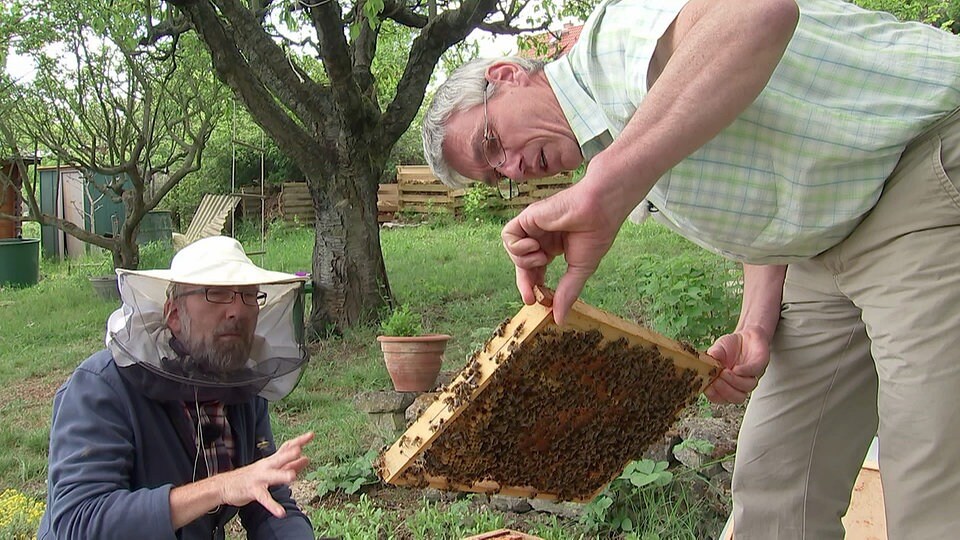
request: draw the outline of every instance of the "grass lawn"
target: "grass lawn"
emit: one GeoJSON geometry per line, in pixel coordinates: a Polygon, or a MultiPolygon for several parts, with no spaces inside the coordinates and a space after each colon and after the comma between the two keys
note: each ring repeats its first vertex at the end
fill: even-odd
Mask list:
{"type": "MultiPolygon", "coordinates": [[[[10,488],[42,500],[45,494],[47,441],[53,393],[80,361],[103,346],[105,319],[116,306],[94,296],[87,277],[110,272],[108,258],[102,254],[71,262],[43,262],[41,284],[27,289],[0,288],[0,384],[7,390],[0,395],[0,490],[10,488]]],[[[503,318],[515,315],[521,304],[513,282],[513,269],[500,243],[498,224],[448,223],[380,231],[390,284],[397,300],[422,315],[425,329],[452,335],[443,369],[460,369],[471,351],[483,342],[503,318]]],[[[651,222],[642,226],[628,224],[583,293],[583,300],[628,319],[639,320],[666,334],[703,347],[736,321],[738,269],[651,222]]],[[[311,344],[312,359],[299,386],[272,409],[278,441],[311,429],[318,434],[308,451],[314,464],[346,463],[389,441],[370,427],[365,414],[355,410],[352,399],[357,392],[391,388],[376,341],[375,327],[349,329],[343,336],[311,344]]],[[[373,497],[354,498],[333,507],[321,501],[310,513],[320,532],[329,530],[348,538],[384,537],[415,538],[457,537],[472,530],[488,530],[504,519],[498,512],[479,513],[472,507],[418,505],[403,519],[376,505],[373,497]],[[472,523],[473,529],[463,529],[463,522],[472,523]]],[[[313,245],[313,229],[285,227],[271,229],[263,256],[253,256],[254,261],[270,269],[292,272],[309,269],[313,245]]],[[[529,528],[546,537],[563,538],[583,534],[567,524],[544,518],[544,523],[529,528]]],[[[144,248],[142,268],[165,267],[171,254],[153,244],[144,248]]],[[[556,283],[562,264],[554,264],[547,283],[556,283]]],[[[259,238],[244,239],[253,249],[259,246],[259,238]]]]}

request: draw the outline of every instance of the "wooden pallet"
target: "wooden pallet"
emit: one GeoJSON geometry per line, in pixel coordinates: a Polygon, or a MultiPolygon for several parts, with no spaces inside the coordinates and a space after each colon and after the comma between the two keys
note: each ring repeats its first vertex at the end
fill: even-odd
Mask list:
{"type": "Polygon", "coordinates": [[[438,178],[434,176],[428,165],[401,165],[397,167],[397,181],[399,184],[436,183],[440,183],[438,178]]]}
{"type": "Polygon", "coordinates": [[[298,221],[302,224],[307,225],[312,225],[315,220],[315,213],[313,207],[312,197],[306,182],[287,182],[282,184],[282,189],[280,195],[280,211],[285,221],[298,221]]]}
{"type": "Polygon", "coordinates": [[[661,438],[684,408],[719,374],[719,366],[712,358],[678,342],[578,301],[574,305],[563,328],[554,324],[548,291],[538,304],[523,307],[516,316],[502,324],[453,381],[396,442],[379,456],[376,468],[382,480],[393,484],[547,499],[591,501],[630,461],[639,458],[645,446],[661,438]]]}

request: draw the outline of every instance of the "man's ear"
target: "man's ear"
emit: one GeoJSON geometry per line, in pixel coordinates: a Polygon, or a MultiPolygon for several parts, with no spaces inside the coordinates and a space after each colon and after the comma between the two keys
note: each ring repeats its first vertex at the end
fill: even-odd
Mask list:
{"type": "Polygon", "coordinates": [[[182,327],[182,323],[179,314],[179,309],[175,301],[168,298],[165,302],[163,312],[164,320],[167,326],[175,336],[179,336],[182,327]]]}
{"type": "Polygon", "coordinates": [[[492,83],[497,84],[508,84],[523,85],[529,82],[529,73],[518,65],[510,62],[502,61],[497,61],[490,65],[485,72],[486,79],[492,83]]]}

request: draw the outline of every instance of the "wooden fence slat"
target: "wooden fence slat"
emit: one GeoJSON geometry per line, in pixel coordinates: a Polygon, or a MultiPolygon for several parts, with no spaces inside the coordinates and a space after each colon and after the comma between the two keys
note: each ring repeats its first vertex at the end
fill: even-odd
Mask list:
{"type": "Polygon", "coordinates": [[[399,192],[401,196],[407,193],[446,193],[451,190],[446,186],[441,184],[401,184],[399,187],[399,192]]]}
{"type": "Polygon", "coordinates": [[[455,209],[448,206],[432,205],[412,205],[408,206],[403,206],[403,211],[426,214],[439,213],[453,213],[455,209]]]}
{"type": "Polygon", "coordinates": [[[444,204],[453,203],[454,198],[446,196],[446,194],[436,196],[426,195],[402,194],[399,202],[401,207],[414,203],[423,203],[444,204]]]}

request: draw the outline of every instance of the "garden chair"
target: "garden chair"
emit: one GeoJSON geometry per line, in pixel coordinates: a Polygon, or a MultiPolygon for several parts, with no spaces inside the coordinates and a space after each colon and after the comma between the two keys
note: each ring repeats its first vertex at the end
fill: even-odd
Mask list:
{"type": "Polygon", "coordinates": [[[205,194],[188,228],[183,234],[173,233],[173,244],[175,249],[179,250],[195,241],[206,237],[220,235],[225,225],[227,216],[233,212],[242,198],[237,195],[223,195],[205,194]]]}

